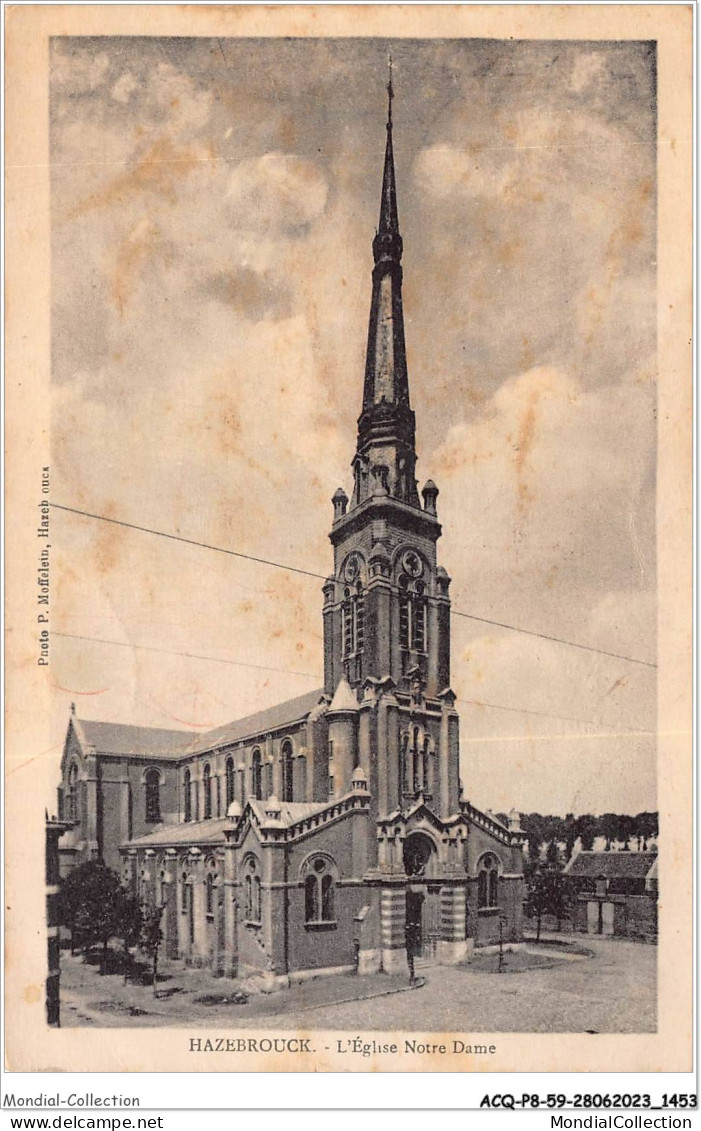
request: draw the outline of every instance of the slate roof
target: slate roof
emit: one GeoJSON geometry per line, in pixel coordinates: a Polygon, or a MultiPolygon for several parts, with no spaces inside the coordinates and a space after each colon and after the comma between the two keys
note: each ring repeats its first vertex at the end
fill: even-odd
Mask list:
{"type": "Polygon", "coordinates": [[[323,694],[323,689],[318,689],[214,729],[196,734],[189,732],[86,720],[79,720],[87,742],[94,746],[98,753],[154,759],[163,758],[181,758],[202,753],[271,731],[305,718],[319,702],[323,694]]]}
{"type": "Polygon", "coordinates": [[[323,693],[323,689],[319,689],[278,704],[226,725],[198,735],[192,743],[189,753],[198,753],[225,746],[243,739],[276,729],[306,717],[318,703],[323,693]]]}
{"type": "MultiPolygon", "coordinates": [[[[286,827],[292,825],[318,811],[328,808],[333,802],[329,801],[300,803],[292,803],[277,801],[276,806],[280,811],[280,820],[286,827]]],[[[270,806],[271,799],[259,801],[251,799],[249,803],[263,825],[267,820],[266,811],[270,806]]]]}
{"type": "Polygon", "coordinates": [[[224,843],[223,832],[229,823],[226,818],[215,818],[196,822],[181,822],[176,824],[164,825],[160,828],[150,833],[127,842],[130,847],[163,847],[181,845],[199,845],[205,843],[224,843]]]}
{"type": "Polygon", "coordinates": [[[162,757],[176,757],[186,752],[193,739],[192,733],[180,731],[86,720],[80,720],[80,725],[87,741],[100,753],[126,756],[155,758],[162,757]]]}
{"type": "Polygon", "coordinates": [[[565,869],[566,873],[572,876],[595,878],[604,876],[608,879],[627,877],[625,878],[644,879],[657,859],[657,853],[620,851],[606,852],[582,851],[572,858],[565,869]]]}
{"type": "MultiPolygon", "coordinates": [[[[129,847],[140,848],[162,848],[172,846],[183,846],[224,843],[224,830],[232,825],[225,816],[206,820],[163,825],[150,833],[126,842],[129,847]]],[[[296,803],[276,802],[276,808],[280,809],[280,824],[289,827],[318,811],[329,808],[331,802],[296,803]]],[[[265,824],[269,819],[266,815],[266,810],[270,805],[270,799],[263,801],[252,800],[249,802],[261,824],[265,824]]]]}

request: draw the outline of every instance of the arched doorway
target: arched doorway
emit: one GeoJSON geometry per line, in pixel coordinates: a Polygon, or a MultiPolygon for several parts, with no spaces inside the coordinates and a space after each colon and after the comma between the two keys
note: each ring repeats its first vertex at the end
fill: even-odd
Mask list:
{"type": "Polygon", "coordinates": [[[440,932],[440,885],[436,877],[437,850],[432,840],[420,831],[412,834],[405,840],[403,854],[404,868],[408,879],[406,894],[406,945],[413,955],[415,962],[431,961],[435,958],[440,932]]]}

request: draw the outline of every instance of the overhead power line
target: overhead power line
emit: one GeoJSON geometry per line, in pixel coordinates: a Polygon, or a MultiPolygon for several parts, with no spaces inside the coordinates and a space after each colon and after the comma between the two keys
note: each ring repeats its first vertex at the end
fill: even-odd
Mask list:
{"type": "Polygon", "coordinates": [[[52,508],[126,528],[151,534],[160,537],[243,559],[259,564],[267,565],[306,576],[324,580],[326,576],[287,564],[277,562],[219,546],[191,539],[181,535],[163,531],[55,503],[49,503],[52,508]]]}
{"type": "Polygon", "coordinates": [[[575,648],[596,653],[656,669],[658,664],[601,649],[542,633],[514,626],[451,608],[453,615],[459,616],[542,639],[575,648]]]}
{"type": "Polygon", "coordinates": [[[275,667],[202,654],[196,654],[188,652],[128,642],[118,641],[84,635],[68,633],[52,630],[50,635],[68,639],[72,639],[130,649],[142,650],[214,662],[258,670],[271,671],[283,674],[288,674],[318,680],[318,674],[275,667]]]}
{"type": "MultiPolygon", "coordinates": [[[[263,665],[205,654],[197,654],[178,650],[95,637],[87,635],[67,633],[52,630],[51,635],[58,637],[122,648],[140,650],[171,655],[258,670],[270,671],[318,680],[319,674],[263,665]]],[[[602,726],[615,731],[623,729],[626,733],[639,733],[627,728],[622,728],[597,720],[586,720],[576,717],[566,716],[535,710],[505,705],[478,699],[466,699],[458,698],[456,702],[468,705],[571,722],[586,726],[602,726]]]]}
{"type": "MultiPolygon", "coordinates": [[[[298,567],[185,537],[181,535],[163,531],[56,503],[50,503],[51,508],[96,520],[209,550],[275,568],[325,581],[326,575],[298,567]]],[[[516,626],[484,617],[451,607],[451,614],[460,617],[577,649],[618,659],[650,668],[657,669],[656,663],[632,657],[516,626]]]]}

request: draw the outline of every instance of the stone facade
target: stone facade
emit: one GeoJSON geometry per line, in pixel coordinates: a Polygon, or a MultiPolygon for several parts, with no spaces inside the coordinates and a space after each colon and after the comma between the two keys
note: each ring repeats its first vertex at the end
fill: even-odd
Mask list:
{"type": "Polygon", "coordinates": [[[340,487],[333,496],[333,570],[323,586],[324,686],[317,691],[202,736],[70,719],[62,766],[61,813],[74,824],[62,843],[64,869],[85,858],[102,858],[147,900],[163,904],[166,952],[229,977],[257,975],[275,983],[342,969],[363,973],[407,970],[407,945],[415,957],[449,964],[466,960],[475,945],[520,940],[523,893],[522,837],[515,820],[507,827],[463,800],[459,772],[459,719],[450,682],[450,578],[438,561],[437,487],[430,481],[417,488],[414,414],[410,406],[401,295],[402,271],[390,119],[388,123],[380,218],[373,246],[372,294],[366,367],[350,498],[340,487]]]}

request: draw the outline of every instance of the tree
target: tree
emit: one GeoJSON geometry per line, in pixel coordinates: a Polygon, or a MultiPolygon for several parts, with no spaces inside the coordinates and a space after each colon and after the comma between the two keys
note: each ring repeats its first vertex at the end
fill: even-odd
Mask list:
{"type": "Polygon", "coordinates": [[[527,916],[536,919],[537,925],[536,941],[540,941],[542,918],[548,913],[556,918],[557,930],[561,929],[562,920],[568,916],[572,905],[572,899],[568,878],[557,872],[536,870],[527,880],[528,887],[525,908],[527,916]]]}
{"type": "Polygon", "coordinates": [[[142,908],[142,922],[139,943],[141,949],[152,961],[153,994],[157,997],[157,980],[158,958],[159,949],[163,939],[161,924],[162,917],[165,910],[164,906],[149,905],[142,908]]]}
{"type": "Polygon", "coordinates": [[[120,935],[125,906],[124,897],[126,893],[117,874],[100,861],[89,861],[75,868],[62,883],[60,894],[61,923],[70,929],[73,950],[77,939],[85,949],[97,943],[102,945],[100,972],[105,974],[109,941],[114,935],[120,935]]]}
{"type": "Polygon", "coordinates": [[[568,861],[572,858],[577,838],[577,824],[573,813],[568,813],[565,818],[564,827],[565,851],[566,860],[568,861]]]}
{"type": "Polygon", "coordinates": [[[623,842],[626,851],[630,851],[630,843],[635,834],[635,820],[632,816],[625,814],[621,814],[618,819],[617,839],[623,842]]]}
{"type": "Polygon", "coordinates": [[[556,917],[556,929],[560,932],[563,919],[570,917],[573,901],[570,881],[568,876],[551,873],[548,879],[548,883],[550,899],[550,912],[556,917]]]}
{"type": "Polygon", "coordinates": [[[604,837],[606,842],[605,847],[605,851],[610,851],[613,841],[617,838],[619,829],[619,815],[614,813],[605,813],[599,819],[599,834],[604,837]]]}
{"type": "Polygon", "coordinates": [[[529,918],[535,918],[537,925],[536,941],[540,941],[541,929],[543,915],[548,912],[549,901],[546,874],[537,870],[532,873],[527,882],[528,886],[525,904],[525,911],[529,918]]]}
{"type": "Polygon", "coordinates": [[[539,860],[540,852],[543,843],[545,839],[544,832],[544,820],[539,813],[532,813],[530,814],[524,814],[521,819],[521,827],[528,840],[528,852],[529,860],[534,864],[539,860]]]}
{"type": "Polygon", "coordinates": [[[597,819],[591,814],[579,815],[575,822],[575,826],[576,832],[579,838],[582,851],[591,851],[593,847],[597,828],[597,819]]]}
{"type": "Polygon", "coordinates": [[[549,842],[546,854],[546,863],[548,868],[553,871],[559,872],[561,868],[561,855],[559,845],[557,841],[554,839],[549,842]]]}
{"type": "Polygon", "coordinates": [[[645,811],[638,814],[634,817],[635,827],[635,835],[638,839],[638,847],[647,852],[649,839],[658,835],[658,814],[655,812],[649,812],[645,811]]]}
{"type": "Polygon", "coordinates": [[[118,917],[119,924],[116,932],[122,941],[123,949],[124,981],[125,985],[132,965],[131,949],[139,944],[143,922],[142,906],[138,898],[122,887],[120,897],[121,904],[118,917]]]}

